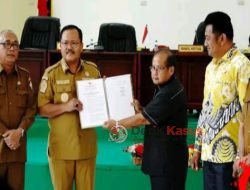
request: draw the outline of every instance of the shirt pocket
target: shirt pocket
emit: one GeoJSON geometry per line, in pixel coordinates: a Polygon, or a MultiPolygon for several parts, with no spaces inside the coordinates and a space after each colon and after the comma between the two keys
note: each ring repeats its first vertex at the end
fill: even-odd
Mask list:
{"type": "Polygon", "coordinates": [[[56,85],[55,91],[56,93],[55,92],[54,102],[57,103],[64,103],[69,101],[72,97],[72,86],[68,85],[64,85],[60,84],[61,85],[56,85]]]}
{"type": "Polygon", "coordinates": [[[16,91],[17,99],[16,97],[15,102],[17,106],[18,107],[22,108],[27,107],[28,94],[28,90],[26,89],[17,89],[16,91]]]}

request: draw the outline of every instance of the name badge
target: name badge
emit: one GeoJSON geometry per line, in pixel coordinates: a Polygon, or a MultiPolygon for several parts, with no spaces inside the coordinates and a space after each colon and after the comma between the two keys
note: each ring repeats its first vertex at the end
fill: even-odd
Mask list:
{"type": "Polygon", "coordinates": [[[61,85],[66,84],[70,84],[70,80],[56,80],[56,84],[61,85]]]}

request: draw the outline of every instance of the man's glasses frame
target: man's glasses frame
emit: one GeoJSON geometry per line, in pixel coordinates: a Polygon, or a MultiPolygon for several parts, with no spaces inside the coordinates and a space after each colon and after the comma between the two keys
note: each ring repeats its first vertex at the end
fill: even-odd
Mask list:
{"type": "Polygon", "coordinates": [[[156,72],[160,73],[164,71],[167,67],[165,66],[159,67],[149,66],[150,71],[152,72],[156,72]]]}
{"type": "Polygon", "coordinates": [[[73,42],[75,41],[70,42],[66,41],[59,42],[62,44],[60,45],[64,47],[68,47],[69,44],[73,49],[74,49],[78,48],[81,43],[82,42],[73,42]]]}
{"type": "Polygon", "coordinates": [[[1,46],[2,44],[4,48],[7,49],[11,49],[13,47],[14,50],[19,50],[19,44],[16,42],[12,43],[8,42],[0,42],[1,46]]]}

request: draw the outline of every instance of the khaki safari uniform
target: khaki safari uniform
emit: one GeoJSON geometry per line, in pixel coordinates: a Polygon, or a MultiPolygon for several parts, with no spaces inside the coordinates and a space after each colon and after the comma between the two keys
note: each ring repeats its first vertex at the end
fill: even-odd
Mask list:
{"type": "MultiPolygon", "coordinates": [[[[242,109],[242,115],[241,119],[244,125],[244,156],[248,154],[250,154],[250,80],[249,80],[246,93],[244,100],[244,105],[242,109]]],[[[248,181],[247,189],[250,190],[250,177],[248,181]]],[[[248,176],[250,175],[248,174],[247,174],[248,176]]]]}
{"type": "Polygon", "coordinates": [[[244,155],[250,154],[250,80],[247,87],[246,95],[244,101],[244,105],[242,111],[242,120],[244,124],[244,155]]]}
{"type": "Polygon", "coordinates": [[[30,77],[28,71],[16,65],[15,64],[14,71],[10,74],[6,74],[0,63],[0,178],[5,178],[5,179],[13,189],[17,189],[19,190],[24,188],[24,170],[26,158],[26,136],[21,137],[20,142],[20,147],[15,150],[11,150],[6,144],[2,136],[6,130],[16,129],[20,126],[26,132],[33,122],[36,111],[36,102],[32,85],[30,77]]]}
{"type": "MultiPolygon", "coordinates": [[[[48,120],[50,130],[48,142],[48,148],[49,160],[51,175],[54,187],[54,189],[71,189],[74,176],[75,176],[77,189],[93,189],[93,183],[95,167],[95,159],[97,151],[96,136],[95,129],[81,129],[79,114],[76,110],[71,112],[66,112],[48,120]]],[[[71,73],[64,59],[46,69],[41,82],[38,97],[38,107],[41,107],[49,103],[54,104],[60,104],[65,103],[72,99],[77,97],[75,84],[77,80],[84,80],[88,79],[99,78],[100,74],[95,64],[91,62],[81,60],[78,70],[75,74],[71,73]]]]}

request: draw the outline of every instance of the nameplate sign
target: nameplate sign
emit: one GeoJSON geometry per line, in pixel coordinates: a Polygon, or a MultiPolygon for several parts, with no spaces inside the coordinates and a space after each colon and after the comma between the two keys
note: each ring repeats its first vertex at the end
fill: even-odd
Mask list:
{"type": "Polygon", "coordinates": [[[178,51],[181,52],[203,52],[204,50],[204,46],[200,45],[184,45],[180,44],[182,45],[178,45],[178,51]]]}

